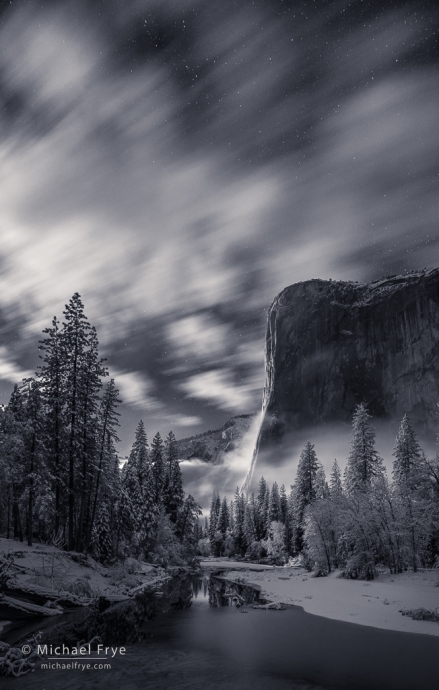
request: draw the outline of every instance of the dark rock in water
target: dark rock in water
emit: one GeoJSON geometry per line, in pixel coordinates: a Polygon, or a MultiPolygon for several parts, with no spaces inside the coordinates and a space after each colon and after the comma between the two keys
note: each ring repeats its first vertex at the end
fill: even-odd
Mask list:
{"type": "Polygon", "coordinates": [[[217,464],[221,464],[224,459],[224,455],[238,447],[241,439],[249,429],[254,419],[255,414],[246,414],[233,417],[227,421],[220,429],[211,430],[195,436],[183,439],[177,440],[177,449],[179,459],[198,459],[208,463],[217,464]]]}
{"type": "Polygon", "coordinates": [[[339,420],[350,421],[356,404],[365,401],[372,416],[390,419],[401,419],[406,412],[417,427],[428,432],[434,430],[439,396],[439,268],[380,280],[367,285],[350,282],[312,280],[287,287],[275,299],[269,311],[266,341],[266,382],[263,405],[264,414],[259,440],[260,449],[280,440],[285,433],[320,423],[339,420]]]}

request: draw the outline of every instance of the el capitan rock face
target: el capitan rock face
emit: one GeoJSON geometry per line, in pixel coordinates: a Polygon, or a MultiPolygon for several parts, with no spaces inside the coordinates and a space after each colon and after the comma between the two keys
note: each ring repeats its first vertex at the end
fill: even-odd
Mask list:
{"type": "Polygon", "coordinates": [[[365,400],[372,416],[399,420],[406,412],[417,427],[432,431],[436,425],[436,414],[439,397],[439,268],[433,270],[388,278],[366,285],[350,282],[312,280],[287,287],[275,299],[269,311],[266,341],[266,385],[264,391],[263,418],[258,445],[263,448],[280,439],[287,432],[324,422],[351,419],[356,404],[365,400]]]}

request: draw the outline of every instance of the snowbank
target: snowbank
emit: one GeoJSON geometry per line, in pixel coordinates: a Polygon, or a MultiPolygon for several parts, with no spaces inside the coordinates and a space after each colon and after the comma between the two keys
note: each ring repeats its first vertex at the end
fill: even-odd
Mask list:
{"type": "MultiPolygon", "coordinates": [[[[103,595],[111,601],[125,599],[145,586],[152,586],[170,578],[166,572],[149,564],[133,561],[130,568],[119,564],[109,568],[105,567],[89,556],[79,553],[64,551],[53,546],[35,543],[31,548],[25,543],[21,543],[10,539],[0,538],[0,556],[13,555],[13,565],[10,572],[11,580],[7,584],[8,593],[16,591],[25,595],[29,594],[35,598],[48,598],[49,594],[66,599],[72,599],[71,604],[83,604],[92,598],[103,595]]],[[[43,604],[43,600],[35,603],[43,604]]]]}
{"type": "Polygon", "coordinates": [[[419,608],[434,609],[439,606],[439,571],[423,571],[416,573],[409,572],[398,575],[381,575],[374,581],[347,580],[337,577],[338,573],[322,578],[314,578],[301,569],[285,567],[276,567],[273,571],[257,572],[232,571],[226,574],[227,579],[246,581],[262,588],[262,596],[272,601],[301,606],[308,613],[334,619],[383,629],[439,636],[439,624],[431,621],[417,621],[402,615],[401,610],[419,608]]]}

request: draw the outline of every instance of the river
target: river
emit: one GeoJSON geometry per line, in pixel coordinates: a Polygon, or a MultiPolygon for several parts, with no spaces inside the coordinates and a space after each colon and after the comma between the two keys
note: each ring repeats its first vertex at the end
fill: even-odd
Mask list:
{"type": "MultiPolygon", "coordinates": [[[[336,621],[305,613],[300,607],[288,607],[283,611],[254,609],[251,604],[258,599],[258,593],[250,587],[239,586],[214,577],[185,577],[177,578],[163,589],[162,596],[145,595],[132,602],[116,605],[107,610],[76,614],[74,622],[65,616],[55,628],[47,629],[44,634],[46,643],[56,644],[63,640],[71,644],[99,632],[105,644],[126,645],[126,653],[107,660],[112,669],[93,669],[82,671],[77,669],[40,669],[19,679],[3,679],[2,688],[38,690],[179,690],[318,690],[323,688],[336,690],[436,690],[439,685],[439,637],[393,632],[336,621]],[[247,602],[236,608],[237,600],[247,602]]],[[[4,639],[16,643],[29,629],[23,627],[9,632],[4,639]]]]}

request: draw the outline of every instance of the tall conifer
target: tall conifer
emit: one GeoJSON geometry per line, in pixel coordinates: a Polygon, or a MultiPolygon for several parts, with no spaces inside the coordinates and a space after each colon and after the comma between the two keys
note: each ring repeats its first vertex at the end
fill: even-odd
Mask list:
{"type": "Polygon", "coordinates": [[[164,507],[172,522],[176,523],[179,509],[183,506],[184,495],[181,471],[177,455],[177,443],[172,430],[168,435],[165,442],[165,467],[164,474],[163,497],[164,507]]]}
{"type": "Polygon", "coordinates": [[[346,485],[349,492],[366,491],[370,489],[373,478],[383,475],[383,468],[382,461],[375,447],[375,432],[369,421],[370,417],[366,404],[362,403],[357,406],[353,417],[351,446],[345,474],[346,480],[346,485]]]}

